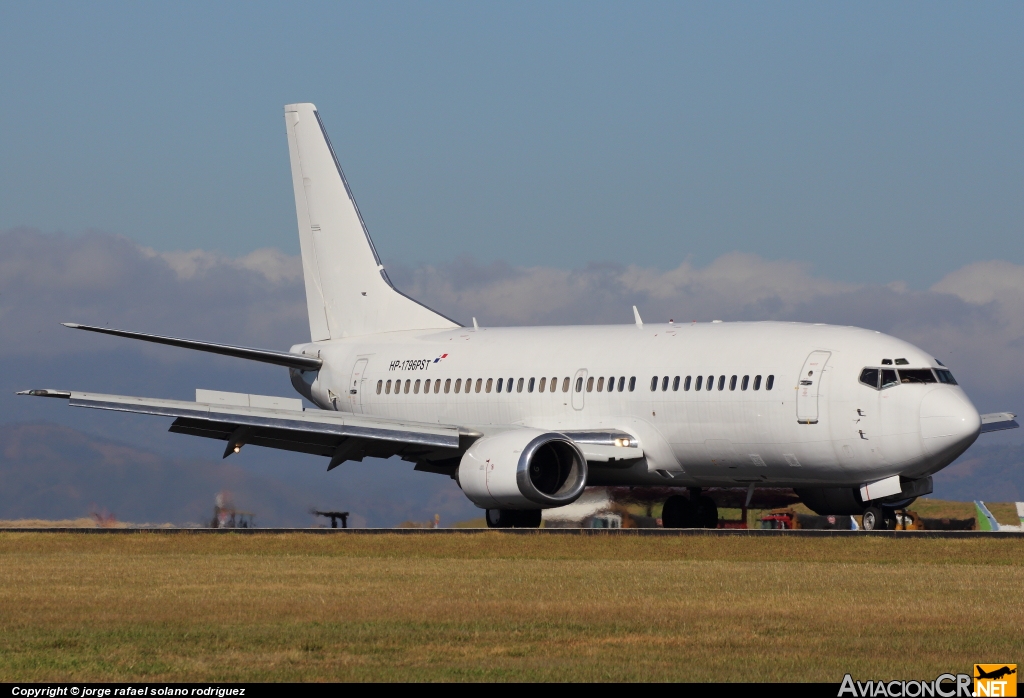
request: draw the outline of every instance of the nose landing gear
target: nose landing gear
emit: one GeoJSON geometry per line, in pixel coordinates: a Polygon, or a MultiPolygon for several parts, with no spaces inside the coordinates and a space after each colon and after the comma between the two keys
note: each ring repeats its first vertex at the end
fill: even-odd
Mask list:
{"type": "Polygon", "coordinates": [[[870,506],[863,512],[862,521],[864,530],[895,530],[896,524],[896,519],[895,510],[886,507],[870,506]]]}

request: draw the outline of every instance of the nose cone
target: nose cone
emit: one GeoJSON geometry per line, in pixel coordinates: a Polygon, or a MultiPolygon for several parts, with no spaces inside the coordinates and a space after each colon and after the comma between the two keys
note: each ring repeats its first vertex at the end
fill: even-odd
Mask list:
{"type": "Polygon", "coordinates": [[[931,455],[947,454],[951,456],[950,461],[958,456],[972,444],[980,433],[981,421],[979,414],[972,404],[956,390],[950,387],[941,386],[927,393],[922,399],[920,416],[921,434],[925,452],[931,455]]]}

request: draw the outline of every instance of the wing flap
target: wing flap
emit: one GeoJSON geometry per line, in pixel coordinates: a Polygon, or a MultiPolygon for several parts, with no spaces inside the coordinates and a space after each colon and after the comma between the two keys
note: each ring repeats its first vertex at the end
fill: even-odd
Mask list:
{"type": "Polygon", "coordinates": [[[183,430],[206,431],[216,435],[245,425],[259,430],[260,438],[275,439],[297,443],[336,444],[342,438],[354,437],[371,441],[393,442],[405,446],[419,446],[428,449],[458,449],[460,432],[458,427],[317,410],[296,411],[172,400],[71,391],[26,391],[26,394],[67,397],[71,406],[182,418],[177,428],[183,430]],[[314,435],[326,438],[309,440],[314,435]]]}

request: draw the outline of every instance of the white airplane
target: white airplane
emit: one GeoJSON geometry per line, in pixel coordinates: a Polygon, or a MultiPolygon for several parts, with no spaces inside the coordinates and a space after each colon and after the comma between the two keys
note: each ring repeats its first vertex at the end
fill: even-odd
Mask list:
{"type": "Polygon", "coordinates": [[[634,307],[634,325],[491,328],[465,327],[400,292],[390,283],[314,104],[292,104],[285,113],[311,338],[285,352],[225,345],[73,324],[69,327],[287,366],[294,389],[319,409],[303,410],[302,400],[198,390],[195,402],[34,389],[23,394],[67,398],[70,405],[174,417],[170,431],[228,441],[225,457],[249,444],[326,456],[329,470],[346,461],[398,455],[419,470],[452,476],[492,527],[539,527],[542,509],[572,504],[588,485],[673,486],[681,490],[665,502],[663,520],[666,527],[716,527],[718,508],[702,487],[746,487],[748,500],[758,486],[791,487],[818,514],[864,514],[864,528],[892,527],[894,509],[932,491],[931,476],[963,453],[983,431],[1017,427],[1013,413],[980,416],[949,370],[929,353],[894,337],[860,328],[784,322],[643,323],[634,307]]]}

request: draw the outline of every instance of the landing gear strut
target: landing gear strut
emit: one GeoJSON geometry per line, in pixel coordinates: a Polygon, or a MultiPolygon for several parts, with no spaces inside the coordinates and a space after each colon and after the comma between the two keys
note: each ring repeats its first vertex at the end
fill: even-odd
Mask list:
{"type": "Polygon", "coordinates": [[[539,528],[541,524],[541,510],[517,510],[487,509],[485,518],[488,528],[539,528]]]}
{"type": "Polygon", "coordinates": [[[668,498],[663,506],[662,519],[663,528],[718,528],[718,512],[716,503],[709,497],[700,495],[700,488],[691,488],[689,498],[678,495],[674,495],[668,498]]]}

